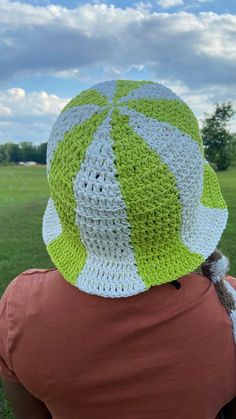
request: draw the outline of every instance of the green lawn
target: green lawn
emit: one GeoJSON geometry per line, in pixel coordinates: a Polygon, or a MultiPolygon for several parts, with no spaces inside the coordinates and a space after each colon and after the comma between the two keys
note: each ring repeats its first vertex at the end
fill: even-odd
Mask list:
{"type": "MultiPolygon", "coordinates": [[[[46,171],[45,167],[26,167],[4,166],[0,168],[0,232],[0,296],[9,282],[18,274],[26,269],[35,267],[40,268],[45,268],[53,266],[46,252],[42,239],[41,231],[42,219],[49,193],[46,177],[46,171]]],[[[234,237],[236,229],[236,168],[232,168],[225,172],[220,172],[218,176],[230,213],[228,225],[220,244],[218,247],[231,259],[231,268],[230,273],[236,277],[236,242],[234,237]]],[[[7,404],[4,399],[1,387],[0,388],[0,418],[9,419],[12,417],[9,412],[7,404]]]]}
{"type": "Polygon", "coordinates": [[[230,259],[230,274],[236,277],[236,242],[235,238],[236,228],[236,169],[235,167],[223,172],[219,172],[218,177],[222,190],[222,192],[227,204],[229,212],[229,217],[226,229],[218,246],[230,259]]]}
{"type": "MultiPolygon", "coordinates": [[[[46,176],[46,172],[45,167],[18,167],[14,166],[0,167],[0,229],[1,233],[0,238],[0,296],[8,284],[17,274],[31,267],[35,267],[44,268],[53,266],[49,258],[42,240],[41,231],[42,219],[49,193],[46,176]]],[[[13,418],[8,405],[4,397],[3,390],[0,384],[0,419],[9,419],[13,418]]]]}
{"type": "Polygon", "coordinates": [[[21,167],[12,166],[8,167],[0,167],[0,252],[1,256],[0,261],[0,295],[9,282],[19,273],[31,267],[51,267],[52,264],[46,252],[42,239],[41,231],[42,219],[49,193],[46,176],[46,172],[45,167],[41,166],[37,167],[21,167]]]}
{"type": "Polygon", "coordinates": [[[3,390],[0,382],[0,418],[3,419],[13,419],[14,417],[8,404],[6,399],[5,399],[3,390]]]}

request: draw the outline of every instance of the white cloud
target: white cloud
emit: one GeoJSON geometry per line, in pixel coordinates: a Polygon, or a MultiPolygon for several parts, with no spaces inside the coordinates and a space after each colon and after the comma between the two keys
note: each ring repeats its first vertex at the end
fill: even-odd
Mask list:
{"type": "Polygon", "coordinates": [[[131,5],[136,8],[136,9],[141,11],[150,10],[153,8],[153,3],[152,3],[149,1],[144,1],[146,2],[140,1],[138,2],[136,2],[131,5]]]}
{"type": "Polygon", "coordinates": [[[79,70],[75,68],[75,69],[64,70],[53,72],[53,75],[60,78],[66,78],[64,79],[70,78],[70,79],[74,78],[79,79],[80,77],[80,72],[79,70]]]}
{"type": "Polygon", "coordinates": [[[25,3],[16,2],[12,2],[8,0],[0,0],[1,18],[2,24],[6,24],[10,23],[11,27],[17,27],[25,25],[44,25],[53,21],[59,17],[61,12],[62,8],[59,6],[50,5],[45,7],[36,6],[25,3]]]}
{"type": "Polygon", "coordinates": [[[10,121],[0,121],[0,143],[13,142],[28,141],[32,142],[36,144],[40,144],[48,141],[49,136],[55,117],[52,119],[46,119],[36,126],[31,119],[23,121],[16,120],[10,121]]]}
{"type": "Polygon", "coordinates": [[[11,115],[11,109],[9,107],[5,106],[4,105],[0,103],[0,117],[3,116],[7,116],[11,115]]]}
{"type": "MultiPolygon", "coordinates": [[[[116,76],[138,66],[150,67],[158,78],[173,77],[192,87],[207,85],[235,84],[236,62],[236,16],[228,14],[219,15],[211,12],[195,14],[182,11],[178,13],[157,13],[149,7],[143,7],[148,2],[140,2],[124,9],[104,4],[85,4],[73,9],[54,5],[38,6],[6,0],[0,1],[1,79],[12,77],[16,80],[22,75],[49,74],[64,78],[68,77],[81,78],[93,76],[97,67],[101,76],[109,74],[116,76]]],[[[166,6],[183,0],[162,0],[166,6]]]]}
{"type": "Polygon", "coordinates": [[[199,3],[213,3],[214,0],[195,0],[199,3]]]}
{"type": "Polygon", "coordinates": [[[47,141],[54,121],[61,110],[65,106],[69,99],[62,99],[57,96],[44,91],[40,92],[36,92],[26,93],[24,89],[18,87],[14,87],[5,91],[0,91],[0,142],[26,140],[35,142],[39,142],[47,141]]]}
{"type": "MultiPolygon", "coordinates": [[[[157,81],[165,80],[166,86],[182,88],[184,97],[200,117],[204,110],[212,110],[212,103],[217,100],[236,100],[236,16],[232,14],[202,13],[195,14],[182,11],[178,13],[157,13],[151,6],[151,2],[137,2],[124,9],[106,4],[84,4],[73,9],[56,5],[38,6],[6,0],[0,0],[1,82],[11,78],[19,84],[19,79],[22,75],[26,76],[50,74],[61,79],[73,78],[83,82],[94,84],[98,79],[124,78],[135,72],[140,78],[144,75],[157,81]]],[[[0,113],[2,122],[15,118],[14,126],[8,125],[9,132],[23,133],[22,118],[28,131],[37,139],[35,123],[45,124],[41,131],[45,133],[59,111],[66,101],[56,96],[43,92],[28,93],[19,87],[0,92],[0,113]]],[[[167,8],[184,0],[159,0],[167,8]]],[[[0,129],[6,130],[6,125],[1,125],[0,129]]]]}
{"type": "Polygon", "coordinates": [[[2,114],[1,109],[6,110],[5,115],[15,116],[19,117],[28,116],[40,116],[57,115],[60,111],[66,104],[68,101],[68,99],[62,99],[55,95],[49,94],[45,91],[39,92],[32,92],[27,94],[24,89],[15,87],[4,91],[0,91],[0,115],[2,114]]]}
{"type": "Polygon", "coordinates": [[[157,4],[162,8],[170,8],[176,6],[184,5],[184,1],[182,0],[157,0],[157,4]]]}

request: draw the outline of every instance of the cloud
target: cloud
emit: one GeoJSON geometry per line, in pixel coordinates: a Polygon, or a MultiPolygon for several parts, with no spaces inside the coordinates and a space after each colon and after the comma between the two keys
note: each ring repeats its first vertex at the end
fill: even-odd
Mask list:
{"type": "Polygon", "coordinates": [[[28,141],[32,142],[36,144],[40,144],[43,142],[47,142],[52,127],[53,121],[54,123],[55,118],[51,120],[46,119],[39,122],[33,122],[32,119],[23,120],[21,121],[17,119],[13,121],[0,121],[0,143],[3,144],[7,142],[15,142],[28,141]]]}
{"type": "Polygon", "coordinates": [[[184,1],[182,0],[158,0],[157,3],[161,8],[170,8],[176,6],[184,5],[184,1]]]}
{"type": "Polygon", "coordinates": [[[79,79],[80,77],[80,72],[77,68],[73,68],[68,70],[64,70],[58,71],[53,73],[54,76],[64,79],[73,79],[71,78],[79,79]]]}
{"type": "Polygon", "coordinates": [[[154,6],[152,2],[151,1],[147,1],[143,2],[144,1],[137,1],[139,2],[134,2],[132,5],[132,7],[135,7],[136,9],[142,11],[140,12],[144,11],[148,10],[148,11],[152,9],[154,6]]]}
{"type": "MultiPolygon", "coordinates": [[[[30,4],[0,0],[0,55],[1,59],[0,76],[1,83],[10,78],[18,87],[21,76],[28,77],[39,75],[51,75],[60,79],[65,83],[67,78],[94,84],[99,80],[125,78],[135,73],[138,78],[142,78],[143,74],[172,88],[182,89],[183,96],[200,118],[205,111],[211,111],[213,102],[217,100],[236,100],[236,16],[231,14],[219,14],[211,12],[194,14],[183,10],[177,13],[156,13],[149,2],[138,2],[124,9],[99,2],[99,4],[85,4],[71,9],[57,5],[37,6],[30,4]]],[[[0,130],[3,135],[7,134],[13,138],[38,141],[47,139],[53,121],[66,100],[46,92],[36,92],[28,93],[17,87],[0,92],[0,130]]],[[[161,0],[167,9],[174,1],[176,6],[180,0],[161,0]]]]}
{"type": "Polygon", "coordinates": [[[0,91],[0,141],[2,142],[20,140],[25,140],[37,142],[47,141],[53,123],[56,117],[64,106],[65,106],[69,99],[62,99],[55,95],[49,94],[46,91],[26,93],[24,89],[17,87],[4,91],[0,91]]]}
{"type": "MultiPolygon", "coordinates": [[[[81,77],[93,75],[97,68],[102,78],[108,75],[116,77],[120,73],[124,74],[131,69],[140,66],[150,68],[154,77],[180,80],[189,87],[196,88],[212,85],[235,85],[236,61],[236,16],[228,14],[219,15],[215,13],[200,13],[196,15],[182,11],[178,13],[158,13],[140,4],[124,9],[104,4],[85,4],[73,9],[54,5],[42,7],[5,0],[0,0],[1,13],[0,18],[0,49],[1,63],[0,76],[1,80],[12,78],[16,80],[23,75],[51,74],[57,77],[81,77]]],[[[165,0],[166,5],[177,0],[165,0]]]]}
{"type": "Polygon", "coordinates": [[[5,106],[4,105],[0,103],[0,116],[7,116],[11,115],[11,111],[9,107],[5,106]]]}
{"type": "Polygon", "coordinates": [[[34,116],[57,115],[66,104],[68,101],[68,99],[62,99],[55,95],[49,94],[45,91],[37,92],[32,92],[27,94],[24,89],[17,87],[4,91],[0,91],[0,107],[10,110],[4,114],[6,115],[15,116],[26,116],[30,115],[34,116]]]}

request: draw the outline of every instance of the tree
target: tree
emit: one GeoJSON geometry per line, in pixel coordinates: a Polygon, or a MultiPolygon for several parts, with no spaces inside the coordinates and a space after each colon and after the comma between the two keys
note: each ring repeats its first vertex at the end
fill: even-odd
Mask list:
{"type": "Polygon", "coordinates": [[[214,113],[211,115],[206,115],[203,125],[202,132],[203,143],[205,148],[205,155],[207,160],[216,165],[217,170],[226,170],[230,166],[231,162],[231,155],[232,145],[234,141],[234,136],[230,133],[228,128],[228,124],[230,120],[235,113],[231,102],[223,102],[222,104],[216,103],[214,113]]]}
{"type": "Polygon", "coordinates": [[[231,143],[229,148],[230,150],[230,156],[231,164],[235,166],[236,166],[236,133],[234,133],[233,135],[232,133],[233,139],[231,143]]]}
{"type": "Polygon", "coordinates": [[[38,146],[37,145],[36,154],[36,159],[37,163],[44,164],[46,164],[46,155],[47,143],[43,143],[38,146]]]}
{"type": "Polygon", "coordinates": [[[12,143],[6,143],[5,142],[4,147],[6,154],[8,154],[9,157],[8,158],[9,161],[12,162],[16,163],[20,161],[19,159],[20,157],[20,149],[18,144],[12,143]]]}
{"type": "Polygon", "coordinates": [[[6,149],[5,150],[5,145],[0,145],[0,164],[8,163],[9,161],[9,155],[6,149]]]}
{"type": "Polygon", "coordinates": [[[38,145],[34,145],[30,142],[22,142],[18,144],[12,143],[7,143],[0,145],[0,164],[4,164],[10,162],[17,163],[21,161],[25,162],[26,161],[34,161],[41,164],[46,164],[46,153],[47,143],[43,143],[38,145]]]}
{"type": "Polygon", "coordinates": [[[36,153],[35,148],[31,142],[30,142],[25,141],[20,143],[20,161],[35,161],[36,153]]]}

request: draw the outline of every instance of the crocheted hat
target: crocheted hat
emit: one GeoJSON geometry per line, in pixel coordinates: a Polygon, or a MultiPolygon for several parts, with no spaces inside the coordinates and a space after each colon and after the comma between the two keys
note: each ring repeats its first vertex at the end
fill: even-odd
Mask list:
{"type": "Polygon", "coordinates": [[[158,83],[143,81],[122,81],[100,83],[78,95],[67,104],[54,124],[47,147],[47,168],[51,195],[43,218],[43,238],[52,261],[67,281],[83,291],[105,297],[128,297],[147,290],[152,286],[170,282],[196,269],[215,249],[226,225],[228,212],[215,173],[204,157],[204,151],[197,121],[189,107],[169,89],[158,83]]]}

